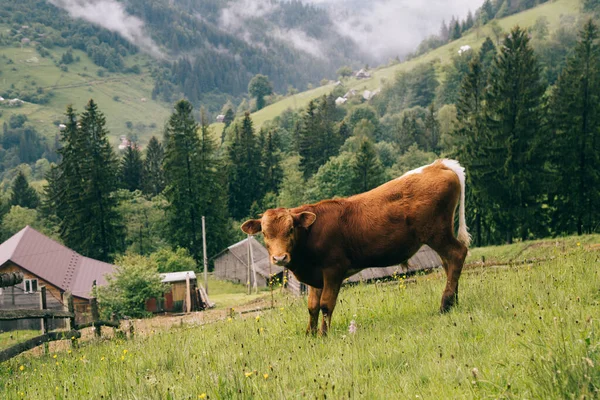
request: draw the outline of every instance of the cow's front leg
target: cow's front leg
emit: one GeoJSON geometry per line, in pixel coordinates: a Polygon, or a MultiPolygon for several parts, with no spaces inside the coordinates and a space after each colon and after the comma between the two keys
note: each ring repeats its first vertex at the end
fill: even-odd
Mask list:
{"type": "Polygon", "coordinates": [[[316,334],[317,330],[318,321],[320,310],[320,301],[322,293],[322,289],[315,288],[309,285],[308,301],[309,323],[306,331],[307,335],[309,334],[316,334]]]}
{"type": "Polygon", "coordinates": [[[331,321],[333,310],[334,310],[343,279],[339,279],[336,275],[329,276],[325,273],[324,280],[324,288],[323,288],[320,300],[320,308],[323,314],[323,318],[320,333],[322,335],[326,335],[328,330],[331,325],[331,321]]]}

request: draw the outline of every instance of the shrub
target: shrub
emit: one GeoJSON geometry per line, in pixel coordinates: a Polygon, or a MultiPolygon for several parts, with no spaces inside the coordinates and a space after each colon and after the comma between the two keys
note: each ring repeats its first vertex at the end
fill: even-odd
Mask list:
{"type": "Polygon", "coordinates": [[[166,247],[151,254],[150,258],[157,267],[159,272],[174,272],[195,270],[196,266],[195,262],[186,248],[178,248],[174,251],[166,247]]]}
{"type": "Polygon", "coordinates": [[[99,301],[103,316],[107,317],[114,314],[118,317],[126,316],[133,317],[144,317],[151,314],[145,310],[145,303],[147,299],[160,297],[165,291],[165,286],[161,282],[156,263],[151,259],[138,255],[126,255],[119,258],[114,262],[118,266],[115,273],[107,277],[108,285],[96,289],[96,295],[99,301]]]}

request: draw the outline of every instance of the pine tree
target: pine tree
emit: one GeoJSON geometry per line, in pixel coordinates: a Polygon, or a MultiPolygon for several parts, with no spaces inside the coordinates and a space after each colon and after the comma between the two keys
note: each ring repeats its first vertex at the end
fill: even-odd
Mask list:
{"type": "Polygon", "coordinates": [[[121,161],[121,166],[120,171],[122,187],[130,191],[140,190],[142,186],[142,177],[144,165],[142,158],[141,152],[136,143],[133,143],[127,147],[126,151],[121,161]]]}
{"type": "Polygon", "coordinates": [[[457,158],[465,168],[467,181],[467,197],[468,201],[467,214],[468,222],[474,231],[475,244],[480,247],[483,243],[482,235],[483,205],[480,188],[485,178],[482,174],[481,164],[485,161],[482,153],[484,129],[484,119],[483,110],[485,89],[487,80],[479,58],[475,58],[470,62],[469,72],[462,82],[458,100],[456,105],[457,109],[457,122],[453,134],[457,141],[456,148],[451,156],[457,158]]]}
{"type": "Polygon", "coordinates": [[[260,170],[261,158],[261,150],[258,144],[249,112],[246,111],[244,119],[234,125],[234,138],[233,142],[229,148],[229,209],[231,216],[236,219],[240,219],[247,216],[253,202],[259,201],[263,194],[260,170]]]}
{"type": "Polygon", "coordinates": [[[600,140],[600,51],[598,28],[591,19],[586,24],[580,34],[578,43],[573,54],[559,78],[552,96],[550,106],[551,118],[555,136],[555,143],[553,155],[553,163],[557,172],[552,186],[556,191],[556,201],[557,214],[553,220],[560,222],[556,228],[560,232],[569,232],[576,230],[578,234],[591,233],[600,220],[600,140]]]}
{"type": "Polygon", "coordinates": [[[235,119],[235,115],[232,109],[233,108],[228,108],[225,114],[224,115],[224,119],[223,121],[225,125],[225,128],[228,128],[234,120],[235,119]]]}
{"type": "Polygon", "coordinates": [[[200,123],[200,130],[199,167],[200,183],[203,190],[199,199],[200,205],[200,210],[206,219],[207,253],[210,257],[216,254],[229,244],[229,224],[227,203],[228,199],[227,184],[227,176],[221,172],[225,169],[224,161],[218,156],[218,147],[215,142],[205,110],[201,107],[200,114],[201,118],[200,123]]]}
{"type": "Polygon", "coordinates": [[[318,169],[320,165],[318,152],[320,147],[320,137],[318,129],[316,104],[314,100],[311,100],[308,105],[305,114],[303,114],[299,134],[299,153],[301,158],[300,167],[306,179],[313,175],[318,169]]]}
{"type": "Polygon", "coordinates": [[[451,27],[450,40],[453,41],[459,39],[462,35],[462,34],[460,22],[461,21],[455,20],[453,25],[451,25],[451,27]]]}
{"type": "Polygon", "coordinates": [[[527,32],[516,26],[507,37],[492,66],[486,98],[486,138],[483,145],[485,152],[483,156],[488,168],[488,175],[484,182],[487,197],[494,200],[498,204],[500,221],[508,243],[512,242],[513,234],[517,233],[525,240],[541,218],[536,214],[539,210],[538,205],[539,186],[543,177],[542,168],[544,164],[543,153],[540,148],[543,137],[542,124],[543,109],[542,98],[546,89],[540,79],[540,68],[533,52],[527,32]]]}
{"type": "Polygon", "coordinates": [[[122,219],[117,210],[118,203],[113,193],[118,187],[118,180],[119,162],[108,140],[105,118],[94,101],[90,100],[81,115],[79,121],[78,133],[84,145],[83,152],[79,151],[78,155],[83,157],[79,162],[84,185],[80,203],[76,206],[84,205],[82,217],[85,235],[81,247],[81,252],[89,257],[104,261],[111,261],[117,253],[123,249],[125,232],[122,223],[122,219]]]}
{"type": "Polygon", "coordinates": [[[353,167],[354,173],[353,191],[356,193],[362,193],[374,188],[383,183],[385,179],[383,167],[378,157],[374,146],[370,139],[363,137],[358,153],[356,155],[355,163],[353,167]]]}
{"type": "Polygon", "coordinates": [[[20,169],[11,187],[11,191],[10,204],[14,206],[20,206],[26,208],[34,209],[38,206],[39,202],[39,197],[37,193],[29,184],[26,177],[20,169]]]}
{"type": "Polygon", "coordinates": [[[281,166],[281,156],[278,147],[278,143],[279,139],[276,131],[270,129],[265,132],[261,130],[261,136],[263,136],[262,155],[262,172],[263,190],[265,194],[268,193],[279,194],[279,188],[283,179],[283,170],[281,166]]]}
{"type": "Polygon", "coordinates": [[[440,126],[436,116],[435,109],[435,105],[433,101],[428,108],[428,112],[424,122],[428,145],[427,146],[427,151],[431,151],[438,154],[439,152],[440,126]]]}
{"type": "Polygon", "coordinates": [[[145,194],[153,197],[159,195],[165,189],[165,183],[163,167],[164,155],[164,150],[162,145],[154,135],[150,140],[146,149],[146,156],[143,164],[144,168],[143,175],[143,190],[145,194]]]}
{"type": "Polygon", "coordinates": [[[168,225],[170,234],[169,238],[172,245],[182,247],[189,250],[198,267],[202,266],[201,203],[199,199],[203,196],[202,177],[202,160],[200,156],[201,143],[198,134],[198,126],[193,117],[191,103],[186,100],[181,100],[175,104],[174,112],[169,118],[166,129],[166,147],[164,159],[164,171],[166,186],[164,193],[169,203],[167,210],[168,225]]]}

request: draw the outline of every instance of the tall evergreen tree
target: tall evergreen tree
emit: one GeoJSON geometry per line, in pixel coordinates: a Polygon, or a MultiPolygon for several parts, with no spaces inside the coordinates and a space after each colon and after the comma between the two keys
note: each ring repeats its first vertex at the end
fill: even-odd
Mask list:
{"type": "Polygon", "coordinates": [[[283,170],[281,166],[281,157],[277,143],[279,139],[276,131],[270,129],[266,131],[261,131],[261,135],[264,136],[262,150],[262,173],[263,189],[264,193],[271,193],[278,194],[281,183],[283,179],[283,170]]]}
{"type": "Polygon", "coordinates": [[[439,153],[440,126],[436,116],[435,109],[435,104],[432,102],[428,108],[428,112],[424,122],[427,142],[427,150],[435,153],[439,153]]]}
{"type": "Polygon", "coordinates": [[[154,135],[150,140],[146,149],[146,156],[143,163],[144,168],[143,175],[143,189],[144,193],[150,196],[157,196],[164,190],[165,186],[164,171],[163,172],[164,151],[163,146],[154,135]]]}
{"type": "Polygon", "coordinates": [[[125,232],[121,217],[117,209],[118,204],[117,199],[112,193],[118,189],[118,179],[119,163],[112,147],[108,141],[105,118],[94,101],[90,99],[79,119],[78,133],[84,144],[84,152],[79,152],[81,171],[84,185],[84,189],[81,195],[81,204],[85,207],[82,217],[85,235],[81,245],[82,253],[92,258],[104,261],[111,261],[117,253],[123,249],[125,232]]]}
{"type": "Polygon", "coordinates": [[[227,181],[227,176],[221,172],[225,170],[224,161],[218,156],[218,147],[213,137],[208,118],[204,109],[200,109],[200,114],[201,118],[200,123],[199,137],[200,141],[199,156],[199,173],[200,183],[203,190],[199,199],[200,205],[200,210],[206,219],[207,252],[209,256],[213,256],[229,244],[229,226],[227,200],[228,202],[227,181]]]}
{"type": "Polygon", "coordinates": [[[467,217],[471,226],[474,230],[475,245],[479,246],[483,245],[482,234],[483,204],[481,196],[480,186],[485,178],[482,174],[481,164],[485,161],[482,152],[484,129],[484,121],[483,110],[485,89],[487,81],[480,59],[476,57],[470,62],[469,72],[462,82],[458,100],[456,105],[457,111],[457,122],[453,134],[457,140],[457,145],[452,155],[458,159],[465,168],[467,181],[468,213],[467,217]]]}
{"type": "Polygon", "coordinates": [[[358,153],[356,155],[355,163],[353,166],[354,174],[353,191],[356,193],[360,193],[365,192],[383,183],[385,179],[383,167],[377,155],[376,149],[370,139],[363,137],[358,153]]]}
{"type": "Polygon", "coordinates": [[[559,222],[556,228],[559,232],[568,232],[576,230],[578,234],[591,233],[600,221],[600,65],[600,49],[598,28],[590,18],[582,30],[573,56],[569,59],[566,67],[560,76],[553,92],[550,105],[552,125],[555,135],[555,143],[553,157],[557,180],[552,185],[556,192],[557,215],[552,219],[559,222]]]}
{"type": "Polygon", "coordinates": [[[136,142],[131,144],[131,145],[127,147],[126,151],[121,161],[121,166],[120,171],[121,179],[120,179],[122,187],[128,190],[133,191],[141,189],[142,185],[142,177],[144,165],[142,158],[141,152],[136,142]]]}
{"type": "Polygon", "coordinates": [[[485,151],[484,158],[488,167],[487,178],[483,183],[489,198],[497,202],[502,225],[505,232],[507,242],[511,243],[515,232],[524,240],[541,218],[536,213],[539,209],[537,204],[544,162],[543,155],[540,146],[543,139],[543,107],[542,98],[546,89],[541,81],[539,65],[531,47],[527,32],[516,26],[506,38],[502,47],[492,66],[486,99],[486,138],[483,147],[485,151]]]}
{"type": "Polygon", "coordinates": [[[193,117],[192,113],[193,109],[191,103],[186,100],[181,100],[175,104],[174,111],[167,122],[166,135],[167,140],[164,161],[164,170],[166,185],[164,193],[169,203],[167,210],[168,222],[170,234],[169,238],[172,245],[187,248],[199,267],[202,265],[202,247],[201,224],[202,208],[200,199],[203,197],[201,145],[198,133],[198,126],[193,117]]]}
{"type": "Polygon", "coordinates": [[[314,174],[318,169],[320,165],[319,160],[318,150],[320,146],[320,137],[318,129],[317,116],[317,107],[315,101],[311,100],[308,105],[306,111],[302,116],[302,120],[300,125],[299,140],[300,167],[306,179],[314,174]]]}
{"type": "Polygon", "coordinates": [[[263,192],[260,172],[261,156],[261,150],[258,145],[251,118],[249,112],[246,112],[243,120],[235,124],[234,129],[234,138],[233,142],[229,148],[229,210],[232,217],[236,219],[240,219],[247,216],[253,202],[259,201],[263,192]]]}
{"type": "Polygon", "coordinates": [[[34,209],[38,206],[39,202],[39,197],[37,193],[29,184],[25,176],[22,171],[19,171],[11,187],[11,191],[10,204],[14,206],[20,206],[26,208],[34,209]]]}

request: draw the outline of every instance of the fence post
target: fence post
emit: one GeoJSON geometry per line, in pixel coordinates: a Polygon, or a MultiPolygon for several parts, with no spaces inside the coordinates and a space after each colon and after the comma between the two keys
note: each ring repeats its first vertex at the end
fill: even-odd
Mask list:
{"type": "MultiPolygon", "coordinates": [[[[73,314],[73,317],[68,318],[67,321],[67,329],[70,331],[76,330],[75,315],[74,303],[73,298],[71,292],[66,292],[65,295],[67,306],[67,310],[68,312],[73,314]]],[[[75,339],[71,339],[70,338],[72,347],[76,347],[77,345],[77,340],[75,339]]]]}
{"type": "Polygon", "coordinates": [[[95,297],[91,297],[93,298],[90,298],[90,304],[92,319],[93,324],[96,338],[97,337],[101,337],[101,326],[97,323],[100,319],[99,314],[97,300],[95,297]]]}
{"type": "MultiPolygon", "coordinates": [[[[46,288],[45,286],[41,286],[40,291],[40,309],[42,310],[47,310],[46,288]]],[[[48,318],[44,316],[41,320],[41,330],[43,335],[47,335],[48,333],[48,318]]],[[[49,350],[49,345],[47,341],[44,344],[45,353],[48,354],[49,350]]]]}

